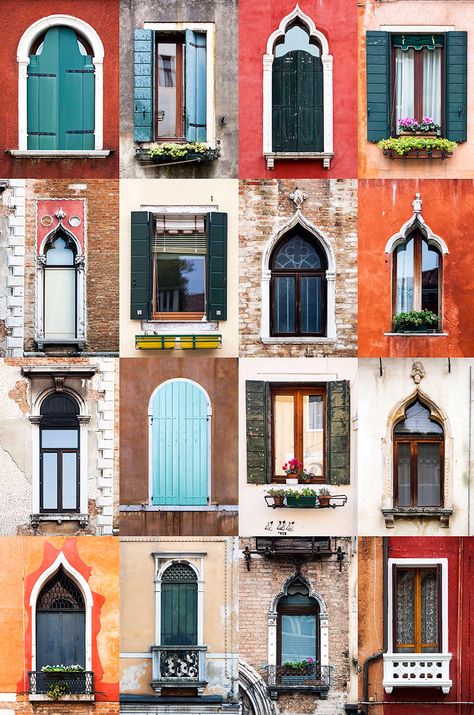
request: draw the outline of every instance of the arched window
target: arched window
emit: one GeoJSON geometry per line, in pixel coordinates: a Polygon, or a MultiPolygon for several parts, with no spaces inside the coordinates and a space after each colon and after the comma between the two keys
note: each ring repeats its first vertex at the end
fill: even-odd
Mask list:
{"type": "Polygon", "coordinates": [[[323,336],[326,332],[326,317],[327,313],[326,300],[326,281],[327,261],[325,253],[311,234],[300,226],[296,226],[280,240],[273,252],[270,263],[271,271],[271,335],[276,336],[323,336]]]}
{"type": "Polygon", "coordinates": [[[40,512],[78,512],[80,508],[79,447],[79,409],[75,399],[64,393],[56,393],[46,397],[41,406],[40,441],[40,512]]]}
{"type": "Polygon", "coordinates": [[[405,409],[405,417],[395,425],[393,432],[394,454],[394,495],[396,505],[400,507],[443,507],[444,438],[443,427],[436,421],[431,418],[430,410],[418,399],[405,409]]]}
{"type": "Polygon", "coordinates": [[[313,663],[320,662],[320,653],[321,649],[319,619],[319,603],[309,595],[309,589],[304,581],[297,577],[289,585],[284,596],[279,600],[277,608],[277,664],[283,666],[287,663],[302,663],[306,662],[313,663]]]}
{"type": "Polygon", "coordinates": [[[195,571],[187,563],[173,563],[163,572],[161,587],[161,646],[182,646],[198,644],[198,620],[197,577],[195,571]]]}
{"type": "Polygon", "coordinates": [[[441,317],[442,254],[436,246],[430,245],[424,236],[419,230],[414,230],[403,243],[399,243],[394,250],[393,255],[393,315],[395,316],[401,313],[428,310],[441,317]]]}
{"type": "Polygon", "coordinates": [[[45,341],[66,342],[77,338],[77,281],[75,260],[76,256],[76,247],[73,240],[64,232],[59,230],[48,243],[45,248],[43,319],[45,341]]]}

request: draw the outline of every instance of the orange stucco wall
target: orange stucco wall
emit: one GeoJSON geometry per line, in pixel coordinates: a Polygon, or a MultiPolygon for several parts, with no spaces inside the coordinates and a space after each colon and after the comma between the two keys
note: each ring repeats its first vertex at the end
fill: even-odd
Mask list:
{"type": "Polygon", "coordinates": [[[374,180],[359,182],[359,357],[447,357],[472,357],[474,353],[474,256],[472,250],[472,217],[474,213],[474,182],[470,180],[374,180]],[[433,232],[446,242],[449,252],[444,258],[443,303],[443,331],[447,336],[411,337],[383,335],[391,331],[391,258],[383,252],[387,242],[413,214],[412,203],[416,192],[421,193],[423,218],[433,232]]]}
{"type": "Polygon", "coordinates": [[[0,582],[2,586],[2,605],[0,609],[0,631],[2,638],[2,656],[0,660],[0,702],[2,692],[22,694],[28,690],[28,672],[31,668],[31,617],[29,604],[32,588],[40,576],[56,559],[61,550],[70,565],[80,573],[88,583],[93,595],[92,628],[92,666],[95,676],[96,701],[117,701],[119,692],[119,556],[117,540],[113,537],[45,538],[21,537],[7,537],[0,539],[0,582]]]}

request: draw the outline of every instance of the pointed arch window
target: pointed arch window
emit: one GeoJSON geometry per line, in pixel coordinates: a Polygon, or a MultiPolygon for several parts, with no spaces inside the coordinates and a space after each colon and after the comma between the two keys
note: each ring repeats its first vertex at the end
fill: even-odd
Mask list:
{"type": "Polygon", "coordinates": [[[438,330],[441,328],[442,290],[442,278],[443,260],[441,251],[435,245],[430,245],[424,235],[416,228],[403,243],[399,243],[395,248],[393,254],[393,315],[415,311],[429,311],[439,316],[438,330]]]}
{"type": "Polygon", "coordinates": [[[283,666],[288,663],[320,662],[321,645],[319,620],[320,614],[318,601],[310,596],[308,587],[302,579],[296,577],[289,585],[285,595],[279,600],[277,608],[277,665],[283,666]]]}
{"type": "Polygon", "coordinates": [[[48,243],[45,249],[43,318],[44,322],[44,335],[45,341],[61,341],[66,343],[71,340],[75,340],[77,336],[77,322],[76,307],[77,303],[76,248],[74,242],[65,232],[59,231],[48,243]]]}
{"type": "Polygon", "coordinates": [[[444,474],[444,431],[442,425],[431,417],[430,410],[418,399],[406,408],[405,417],[395,425],[393,430],[395,490],[395,504],[400,507],[442,507],[444,502],[443,494],[444,474]]]}
{"type": "Polygon", "coordinates": [[[272,254],[270,263],[271,273],[271,336],[322,336],[326,335],[327,291],[326,281],[327,261],[326,256],[321,247],[311,234],[301,227],[296,226],[279,241],[272,254]]]}

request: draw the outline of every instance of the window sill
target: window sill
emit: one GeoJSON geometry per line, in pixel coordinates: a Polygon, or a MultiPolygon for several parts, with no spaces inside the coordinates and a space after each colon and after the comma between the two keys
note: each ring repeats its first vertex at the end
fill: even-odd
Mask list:
{"type": "Polygon", "coordinates": [[[446,332],[422,332],[412,331],[410,332],[407,331],[403,332],[385,332],[384,334],[385,336],[408,337],[438,337],[447,336],[450,334],[446,332]]]}
{"type": "Polygon", "coordinates": [[[269,152],[264,154],[267,164],[267,169],[274,169],[275,160],[319,160],[323,161],[323,167],[329,170],[331,160],[334,156],[334,153],[324,152],[269,152]]]}
{"type": "Polygon", "coordinates": [[[453,509],[450,509],[438,507],[405,507],[403,508],[393,508],[381,509],[385,519],[385,524],[386,528],[394,528],[395,524],[394,521],[398,518],[410,518],[433,519],[439,518],[441,528],[449,528],[449,521],[450,517],[453,513],[453,509]]]}
{"type": "Polygon", "coordinates": [[[35,337],[35,342],[39,351],[44,351],[44,346],[55,346],[76,347],[78,351],[83,351],[85,347],[85,338],[80,338],[64,340],[56,339],[48,339],[35,337]]]}
{"type": "Polygon", "coordinates": [[[452,686],[452,681],[449,676],[449,668],[452,655],[448,653],[437,654],[431,653],[384,653],[383,658],[383,687],[388,694],[392,693],[394,688],[406,687],[413,688],[425,687],[436,688],[441,688],[444,694],[448,694],[452,686]]]}
{"type": "Polygon", "coordinates": [[[13,158],[22,159],[50,159],[54,160],[69,159],[89,159],[87,158],[100,159],[106,158],[111,154],[111,150],[7,150],[13,158]]]}
{"type": "Polygon", "coordinates": [[[41,522],[55,522],[59,524],[63,522],[79,522],[80,528],[85,529],[89,522],[89,515],[80,513],[42,513],[40,514],[34,514],[30,515],[30,521],[31,525],[34,529],[38,528],[41,522]]]}
{"type": "Polygon", "coordinates": [[[141,321],[141,328],[145,334],[154,334],[158,335],[165,334],[167,335],[183,331],[190,332],[207,334],[209,332],[217,332],[219,325],[218,321],[209,321],[206,319],[198,319],[200,320],[186,321],[160,320],[141,321]]]}
{"type": "Polygon", "coordinates": [[[283,344],[295,344],[299,345],[314,344],[336,344],[336,339],[323,336],[321,337],[261,337],[262,344],[274,345],[283,344]]]}
{"type": "Polygon", "coordinates": [[[194,506],[164,505],[120,505],[119,511],[124,513],[131,512],[203,512],[233,512],[237,513],[239,509],[237,505],[216,505],[194,506]]]}
{"type": "Polygon", "coordinates": [[[48,702],[52,703],[59,702],[75,702],[73,701],[82,702],[94,702],[96,697],[92,694],[76,694],[64,695],[57,700],[53,700],[46,694],[37,694],[35,695],[29,695],[28,700],[31,702],[48,702]]]}

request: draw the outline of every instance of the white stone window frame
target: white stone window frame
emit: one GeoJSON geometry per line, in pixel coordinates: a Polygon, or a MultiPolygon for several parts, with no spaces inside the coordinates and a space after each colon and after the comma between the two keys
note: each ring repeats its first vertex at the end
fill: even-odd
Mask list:
{"type": "MultiPolygon", "coordinates": [[[[216,148],[216,113],[215,90],[216,79],[215,72],[215,23],[203,22],[179,22],[175,23],[151,22],[145,22],[143,25],[144,29],[149,29],[159,33],[180,33],[189,30],[206,34],[206,141],[201,143],[212,149],[216,148]]],[[[155,139],[158,143],[165,140],[155,139]]]]}
{"type": "Polygon", "coordinates": [[[10,150],[11,155],[22,158],[62,158],[67,157],[90,158],[105,158],[111,152],[103,149],[103,125],[104,121],[103,102],[103,78],[104,46],[96,30],[86,22],[74,16],[63,14],[54,14],[39,19],[25,30],[20,40],[17,50],[18,76],[18,150],[10,150]],[[95,125],[94,129],[95,145],[94,150],[28,150],[27,145],[27,69],[30,61],[29,57],[33,43],[42,34],[52,27],[63,26],[71,28],[87,40],[93,51],[93,62],[95,69],[95,125]]]}
{"type": "MultiPolygon", "coordinates": [[[[87,317],[86,257],[87,235],[87,202],[83,199],[84,208],[83,221],[84,249],[72,231],[61,222],[50,232],[44,238],[36,255],[36,290],[35,313],[35,341],[39,350],[43,350],[44,345],[64,344],[77,346],[79,350],[84,350],[87,337],[87,317]],[[50,241],[54,240],[54,236],[62,231],[74,242],[76,250],[74,263],[76,286],[76,304],[74,308],[76,316],[76,338],[65,341],[57,340],[49,340],[45,338],[44,317],[44,272],[46,268],[46,249],[50,241]]],[[[66,203],[70,201],[77,201],[77,199],[57,199],[58,203],[66,203]]],[[[36,233],[38,228],[38,215],[36,207],[36,233]]],[[[38,207],[38,201],[44,200],[39,198],[35,206],[38,207]]],[[[35,235],[35,246],[37,246],[37,240],[35,235]]]]}
{"type": "MultiPolygon", "coordinates": [[[[159,390],[169,383],[183,382],[191,384],[198,388],[203,394],[206,401],[207,411],[207,428],[208,450],[208,501],[210,504],[212,491],[212,416],[213,414],[212,403],[208,393],[202,385],[190,379],[176,377],[178,378],[171,378],[159,384],[153,391],[150,397],[148,408],[148,470],[149,474],[148,495],[148,502],[149,506],[154,506],[152,501],[153,487],[153,402],[159,390]]],[[[195,506],[178,506],[164,505],[160,510],[167,511],[192,511],[203,510],[195,506]]]]}
{"type": "Polygon", "coordinates": [[[320,653],[320,665],[329,667],[329,619],[328,610],[325,602],[321,595],[314,590],[310,581],[302,575],[299,571],[295,571],[285,582],[281,591],[276,595],[272,599],[268,614],[268,666],[277,666],[278,616],[278,605],[281,599],[288,595],[288,589],[295,580],[303,582],[308,589],[308,596],[316,601],[319,607],[319,631],[320,653]]]}
{"type": "Polygon", "coordinates": [[[265,53],[263,57],[263,154],[266,160],[268,169],[273,169],[275,160],[280,159],[305,159],[322,160],[324,168],[329,169],[331,160],[334,156],[333,141],[333,58],[329,51],[329,45],[326,37],[316,26],[313,20],[301,10],[298,3],[292,12],[282,19],[278,28],[269,36],[265,53]],[[321,58],[323,69],[323,152],[273,152],[272,111],[272,72],[274,57],[274,49],[276,41],[285,35],[286,30],[290,24],[298,20],[306,27],[311,38],[317,41],[321,49],[321,58]]]}
{"type": "Polygon", "coordinates": [[[293,216],[278,229],[266,243],[263,250],[262,261],[261,325],[260,339],[263,344],[329,344],[336,341],[335,300],[336,280],[336,264],[334,252],[330,242],[323,232],[306,219],[302,212],[299,208],[293,216]],[[289,337],[277,337],[271,336],[271,303],[270,299],[271,267],[271,258],[274,250],[279,241],[292,229],[299,225],[312,235],[323,250],[327,260],[326,281],[326,335],[319,337],[305,337],[301,336],[289,337]]]}

